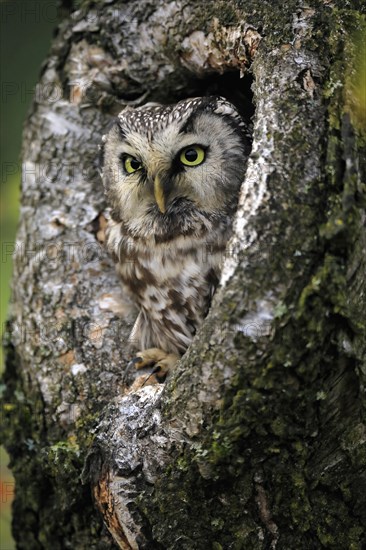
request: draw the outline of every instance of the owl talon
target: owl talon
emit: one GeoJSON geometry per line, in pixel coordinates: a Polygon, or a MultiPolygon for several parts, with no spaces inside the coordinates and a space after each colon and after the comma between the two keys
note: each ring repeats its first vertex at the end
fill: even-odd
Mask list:
{"type": "Polygon", "coordinates": [[[171,369],[172,368],[168,365],[164,364],[164,361],[162,361],[162,364],[157,364],[154,368],[150,376],[152,376],[156,379],[158,383],[164,383],[171,369]]]}
{"type": "Polygon", "coordinates": [[[138,384],[138,388],[148,384],[163,383],[169,373],[174,367],[180,357],[176,354],[172,353],[168,353],[158,348],[151,348],[137,353],[136,356],[127,364],[126,375],[133,366],[137,371],[146,367],[153,366],[152,372],[146,377],[145,377],[143,382],[138,384]]]}
{"type": "Polygon", "coordinates": [[[139,364],[143,363],[143,358],[139,356],[137,356],[133,358],[129,363],[130,366],[135,366],[135,368],[141,368],[145,365],[141,365],[139,364]]]}
{"type": "Polygon", "coordinates": [[[177,354],[172,353],[168,353],[158,348],[150,348],[143,351],[137,352],[136,357],[132,360],[136,369],[140,369],[152,365],[159,366],[166,371],[167,371],[174,367],[179,358],[177,354]]]}
{"type": "Polygon", "coordinates": [[[138,367],[138,364],[141,363],[142,359],[142,358],[135,356],[137,357],[135,357],[129,361],[125,370],[123,378],[125,384],[133,368],[141,368],[143,367],[138,367]]]}
{"type": "Polygon", "coordinates": [[[165,373],[161,374],[162,369],[159,365],[155,367],[154,368],[150,374],[146,377],[142,385],[143,386],[147,385],[148,384],[154,384],[160,383],[158,384],[164,383],[167,375],[167,373],[165,373]]]}
{"type": "Polygon", "coordinates": [[[165,371],[161,365],[157,365],[153,370],[152,373],[158,381],[165,381],[168,371],[165,371]]]}

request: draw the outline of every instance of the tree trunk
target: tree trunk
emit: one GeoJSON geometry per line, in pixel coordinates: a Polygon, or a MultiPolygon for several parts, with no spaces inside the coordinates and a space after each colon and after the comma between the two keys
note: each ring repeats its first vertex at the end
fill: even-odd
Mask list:
{"type": "Polygon", "coordinates": [[[361,549],[366,542],[366,432],[364,422],[366,272],[365,189],[365,164],[359,161],[365,139],[354,94],[358,33],[364,26],[362,7],[344,8],[342,1],[286,2],[283,7],[256,0],[216,2],[122,1],[85,1],[62,22],[45,65],[24,134],[21,220],[14,251],[13,293],[6,341],[7,357],[4,436],[16,481],[14,528],[19,549],[246,549],[361,549]],[[127,339],[134,318],[125,305],[113,264],[102,245],[106,205],[98,172],[98,144],[113,116],[127,103],[168,102],[208,92],[223,94],[249,113],[255,107],[252,151],[242,189],[233,238],[228,248],[221,282],[208,317],[191,346],[165,385],[148,386],[129,393],[124,391],[123,374],[129,359],[127,339]]]}

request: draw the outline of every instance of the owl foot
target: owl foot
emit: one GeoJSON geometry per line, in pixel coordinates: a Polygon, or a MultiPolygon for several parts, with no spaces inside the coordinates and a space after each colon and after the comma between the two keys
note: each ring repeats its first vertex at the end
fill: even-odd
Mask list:
{"type": "Polygon", "coordinates": [[[139,352],[136,355],[130,362],[127,367],[128,372],[132,366],[139,370],[144,368],[153,366],[151,373],[146,376],[139,376],[133,384],[133,389],[137,389],[149,383],[149,385],[164,382],[168,374],[174,367],[180,357],[176,354],[172,353],[168,353],[158,348],[149,348],[149,349],[139,352]]]}
{"type": "Polygon", "coordinates": [[[136,369],[140,370],[142,368],[154,365],[153,371],[150,376],[155,376],[158,382],[163,382],[168,374],[170,370],[172,370],[179,359],[179,355],[172,353],[168,353],[158,348],[150,348],[148,349],[137,353],[135,358],[132,360],[136,369]]]}

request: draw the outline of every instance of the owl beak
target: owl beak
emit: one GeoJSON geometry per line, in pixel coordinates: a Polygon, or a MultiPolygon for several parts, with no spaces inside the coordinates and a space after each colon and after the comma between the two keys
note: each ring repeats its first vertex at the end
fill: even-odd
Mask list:
{"type": "Polygon", "coordinates": [[[163,184],[159,176],[156,176],[154,180],[154,194],[156,202],[159,208],[160,212],[165,213],[166,209],[165,202],[165,197],[163,184]]]}

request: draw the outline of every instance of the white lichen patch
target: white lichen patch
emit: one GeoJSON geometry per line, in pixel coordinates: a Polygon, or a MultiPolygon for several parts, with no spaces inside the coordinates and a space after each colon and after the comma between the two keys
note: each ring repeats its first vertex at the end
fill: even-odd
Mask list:
{"type": "Polygon", "coordinates": [[[221,285],[226,285],[229,280],[233,275],[238,264],[239,257],[239,253],[244,251],[255,245],[257,239],[257,235],[254,229],[249,230],[249,223],[256,215],[263,204],[266,200],[268,193],[268,178],[275,168],[270,160],[274,147],[266,116],[270,107],[259,100],[257,108],[257,113],[256,122],[254,130],[254,138],[251,155],[248,161],[248,165],[245,179],[242,185],[237,214],[234,224],[234,232],[233,236],[229,242],[227,248],[231,253],[226,255],[221,276],[221,285]]]}
{"type": "Polygon", "coordinates": [[[79,405],[75,404],[68,403],[67,401],[63,401],[56,409],[56,415],[60,424],[65,428],[74,425],[76,421],[80,416],[81,411],[79,405]]]}
{"type": "Polygon", "coordinates": [[[122,418],[130,418],[130,421],[137,419],[141,416],[141,412],[146,404],[153,405],[154,401],[159,397],[163,389],[163,385],[160,384],[156,385],[147,385],[140,388],[132,394],[127,395],[119,400],[119,406],[122,418]]]}
{"type": "Polygon", "coordinates": [[[72,365],[71,365],[70,369],[73,376],[77,376],[77,375],[85,373],[87,370],[87,368],[84,363],[76,363],[72,365]]]}
{"type": "Polygon", "coordinates": [[[269,335],[272,321],[275,317],[275,310],[276,304],[274,295],[271,293],[267,293],[263,298],[255,301],[255,305],[256,309],[254,311],[248,312],[234,328],[239,332],[243,333],[247,337],[256,342],[258,339],[269,335]]]}
{"type": "MultiPolygon", "coordinates": [[[[82,127],[75,123],[70,121],[64,116],[60,114],[53,111],[47,110],[42,116],[49,122],[53,135],[59,135],[64,136],[68,134],[68,133],[72,133],[80,137],[80,138],[85,137],[85,131],[82,127]]],[[[57,105],[61,108],[60,104],[64,102],[60,100],[57,105]]]]}
{"type": "Polygon", "coordinates": [[[24,161],[22,164],[22,185],[23,193],[36,191],[38,187],[38,176],[42,170],[42,166],[40,164],[29,161],[24,161]]]}
{"type": "MultiPolygon", "coordinates": [[[[110,498],[113,502],[114,513],[125,538],[128,542],[130,548],[138,550],[139,546],[136,541],[141,537],[143,541],[142,527],[137,514],[133,513],[130,505],[134,498],[136,489],[135,484],[135,473],[142,471],[145,479],[154,484],[158,474],[166,459],[166,449],[168,441],[161,429],[162,420],[160,410],[155,406],[163,390],[163,384],[154,386],[144,386],[132,394],[117,398],[117,405],[119,409],[119,419],[109,437],[109,445],[115,448],[114,455],[114,470],[109,472],[107,489],[110,498]]],[[[120,529],[112,534],[118,540],[120,529]]]]}

